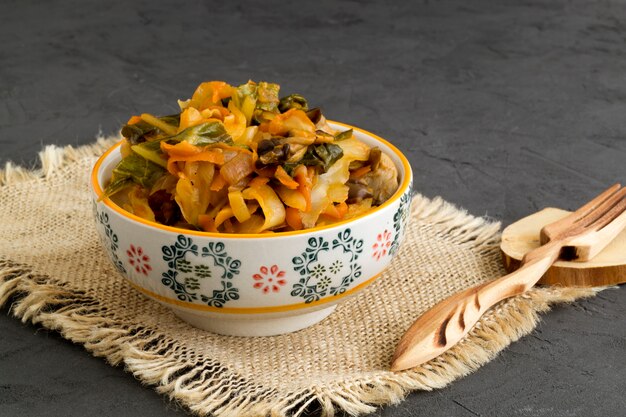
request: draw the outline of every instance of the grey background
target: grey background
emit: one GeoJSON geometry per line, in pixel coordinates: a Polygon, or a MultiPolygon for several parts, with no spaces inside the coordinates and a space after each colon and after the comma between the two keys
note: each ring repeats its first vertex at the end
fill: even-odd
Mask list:
{"type": "MultiPolygon", "coordinates": [[[[238,84],[250,79],[280,82],[284,92],[299,91],[334,119],[357,125],[394,141],[409,157],[415,172],[415,189],[428,196],[440,195],[476,214],[509,223],[547,205],[572,209],[613,182],[626,180],[623,161],[626,154],[626,4],[622,1],[548,0],[543,1],[331,2],[253,2],[76,1],[1,1],[0,12],[0,163],[10,160],[27,165],[35,164],[36,153],[46,144],[75,145],[91,142],[98,133],[113,134],[130,115],[145,111],[161,115],[176,108],[176,99],[189,97],[199,82],[213,79],[238,84]]],[[[531,335],[516,343],[477,372],[439,391],[412,394],[400,406],[381,409],[381,416],[623,416],[626,408],[626,288],[604,291],[599,297],[556,308],[531,335]]],[[[140,384],[120,368],[113,368],[52,332],[16,321],[5,308],[0,316],[0,416],[186,415],[184,410],[140,384]]]]}

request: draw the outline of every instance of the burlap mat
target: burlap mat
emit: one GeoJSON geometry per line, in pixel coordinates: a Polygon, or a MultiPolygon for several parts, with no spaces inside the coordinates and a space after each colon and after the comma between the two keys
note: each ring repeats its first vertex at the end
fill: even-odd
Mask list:
{"type": "Polygon", "coordinates": [[[334,313],[318,325],[292,334],[261,338],[243,338],[220,336],[195,329],[176,318],[167,308],[138,294],[116,273],[99,244],[90,207],[88,180],[91,165],[112,140],[101,140],[96,144],[76,149],[48,147],[41,154],[42,170],[28,171],[9,164],[0,173],[0,305],[8,303],[14,316],[58,331],[66,338],[82,345],[95,356],[104,357],[113,365],[123,365],[139,379],[198,413],[225,416],[300,414],[306,409],[328,415],[339,409],[355,414],[375,411],[375,405],[399,402],[408,391],[437,389],[472,371],[493,358],[499,351],[535,327],[539,312],[547,311],[551,303],[569,301],[594,294],[594,290],[540,288],[500,304],[486,315],[463,342],[444,355],[414,370],[394,374],[387,369],[397,341],[414,319],[438,301],[455,292],[503,274],[498,248],[499,224],[472,217],[440,199],[416,198],[406,239],[396,260],[380,279],[356,297],[340,304],[334,313]]]}

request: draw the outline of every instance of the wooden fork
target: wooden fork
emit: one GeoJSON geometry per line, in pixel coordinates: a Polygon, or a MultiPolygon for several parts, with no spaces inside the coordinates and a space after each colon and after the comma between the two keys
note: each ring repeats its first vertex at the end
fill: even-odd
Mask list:
{"type": "Polygon", "coordinates": [[[554,262],[559,258],[580,261],[587,261],[600,252],[626,227],[626,187],[616,184],[568,216],[543,228],[540,237],[542,245],[526,254],[519,269],[503,277],[471,288],[447,298],[440,302],[417,319],[404,335],[397,346],[391,365],[392,372],[412,368],[438,356],[452,347],[466,335],[488,309],[500,301],[523,293],[533,287],[554,262]]]}

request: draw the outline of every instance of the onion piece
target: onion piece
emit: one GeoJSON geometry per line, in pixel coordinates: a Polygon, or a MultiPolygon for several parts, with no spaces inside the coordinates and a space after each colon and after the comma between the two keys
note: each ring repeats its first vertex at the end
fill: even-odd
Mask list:
{"type": "Polygon", "coordinates": [[[198,216],[204,214],[209,206],[210,202],[210,192],[207,191],[213,179],[215,168],[213,164],[205,162],[187,162],[180,178],[177,183],[175,191],[175,199],[186,221],[194,226],[198,226],[198,216]]]}
{"type": "Polygon", "coordinates": [[[274,190],[268,184],[262,184],[257,186],[248,188],[243,191],[243,197],[246,199],[252,199],[257,200],[263,212],[265,219],[260,231],[266,230],[284,223],[286,214],[284,205],[274,190]]]}
{"type": "Polygon", "coordinates": [[[361,215],[366,213],[371,210],[373,201],[372,198],[366,198],[357,203],[352,204],[348,204],[348,209],[344,219],[350,219],[361,215]]]}
{"type": "Polygon", "coordinates": [[[232,191],[228,193],[229,202],[233,213],[237,220],[241,223],[247,221],[250,217],[250,213],[246,205],[243,195],[241,191],[232,191]]]}
{"type": "Polygon", "coordinates": [[[220,225],[226,221],[228,219],[234,216],[233,209],[229,206],[224,206],[218,213],[215,218],[214,223],[215,228],[218,229],[220,225]]]}
{"type": "Polygon", "coordinates": [[[258,131],[258,126],[250,126],[245,128],[244,133],[240,136],[238,138],[234,139],[235,143],[249,146],[253,143],[258,131]]]}
{"type": "Polygon", "coordinates": [[[265,220],[260,214],[252,214],[249,220],[246,221],[246,222],[234,225],[235,233],[258,233],[262,230],[265,220]]]}
{"type": "Polygon", "coordinates": [[[197,109],[193,107],[189,107],[182,111],[180,117],[180,121],[179,126],[177,131],[179,133],[191,126],[195,126],[204,122],[205,121],[202,115],[197,109]]]}
{"type": "Polygon", "coordinates": [[[231,185],[237,184],[242,179],[254,172],[255,169],[251,153],[246,152],[240,152],[233,158],[222,166],[220,170],[220,173],[227,182],[231,185]]]}
{"type": "Polygon", "coordinates": [[[316,128],[312,121],[307,117],[306,113],[298,109],[291,109],[286,112],[275,116],[269,124],[268,130],[273,135],[286,136],[287,133],[293,130],[300,130],[315,133],[316,128]]]}
{"type": "Polygon", "coordinates": [[[307,207],[307,203],[305,198],[303,194],[297,190],[293,190],[286,187],[281,184],[276,190],[281,199],[286,206],[291,207],[297,209],[301,211],[305,211],[307,207]]]}
{"type": "Polygon", "coordinates": [[[153,210],[149,207],[147,196],[145,191],[139,186],[135,186],[128,192],[128,196],[129,202],[124,208],[128,211],[140,217],[150,221],[155,222],[155,216],[153,210]]]}
{"type": "Polygon", "coordinates": [[[216,104],[220,104],[221,99],[229,97],[233,94],[233,87],[222,81],[202,82],[197,88],[187,106],[197,108],[198,110],[202,110],[216,104]]]}
{"type": "Polygon", "coordinates": [[[231,100],[228,105],[228,110],[232,113],[228,116],[224,117],[224,127],[235,143],[239,143],[239,138],[242,136],[246,129],[246,116],[236,107],[231,100]]]}

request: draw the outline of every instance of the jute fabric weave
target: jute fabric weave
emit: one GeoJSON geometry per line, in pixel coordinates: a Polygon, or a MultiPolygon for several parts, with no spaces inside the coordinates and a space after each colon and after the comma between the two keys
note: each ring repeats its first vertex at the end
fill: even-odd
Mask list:
{"type": "Polygon", "coordinates": [[[387,371],[393,351],[401,335],[420,314],[450,294],[504,274],[498,249],[499,224],[471,216],[440,199],[431,200],[418,195],[414,200],[412,218],[403,247],[389,269],[372,285],[352,299],[341,303],[333,314],[319,324],[299,332],[274,337],[248,338],[220,336],[193,328],[175,317],[167,308],[140,295],[116,273],[99,244],[90,205],[88,179],[92,165],[111,140],[101,140],[94,145],[78,148],[46,148],[41,154],[42,169],[33,172],[8,164],[0,173],[0,305],[8,305],[14,316],[60,332],[65,338],[82,345],[95,356],[103,357],[113,365],[122,365],[142,381],[199,414],[222,416],[299,415],[305,410],[329,415],[340,409],[356,415],[374,411],[376,405],[399,402],[409,391],[437,389],[489,362],[501,349],[534,329],[540,312],[547,311],[552,303],[565,302],[594,294],[595,290],[538,288],[493,308],[458,346],[436,359],[413,370],[397,373],[387,371]]]}

